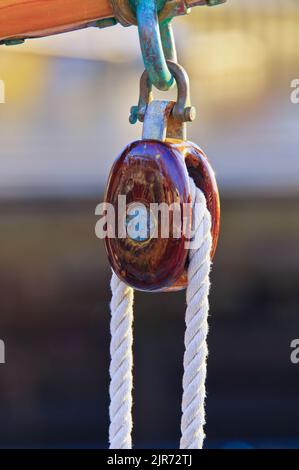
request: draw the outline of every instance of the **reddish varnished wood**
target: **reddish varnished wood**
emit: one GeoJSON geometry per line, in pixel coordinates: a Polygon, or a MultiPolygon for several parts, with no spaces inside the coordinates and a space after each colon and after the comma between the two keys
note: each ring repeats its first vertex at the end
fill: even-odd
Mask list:
{"type": "Polygon", "coordinates": [[[220,226],[220,201],[218,188],[214,172],[210,164],[206,155],[201,148],[194,143],[188,141],[170,140],[168,140],[184,157],[189,175],[194,179],[196,186],[202,190],[206,197],[208,209],[211,215],[212,223],[212,235],[213,241],[211,253],[211,258],[213,258],[216,250],[219,236],[220,226]]]}
{"type": "MultiPolygon", "coordinates": [[[[168,139],[168,142],[181,153],[185,161],[188,173],[194,180],[197,187],[201,189],[205,195],[207,202],[207,206],[210,212],[212,224],[211,230],[212,234],[212,240],[211,259],[213,259],[217,246],[220,228],[220,202],[217,184],[214,172],[203,150],[195,144],[191,142],[172,139],[168,139]]],[[[161,290],[168,291],[177,291],[186,288],[188,280],[187,276],[188,260],[186,260],[184,270],[179,278],[169,287],[161,290]]]]}
{"type": "MultiPolygon", "coordinates": [[[[133,202],[142,202],[147,206],[154,202],[158,203],[165,202],[169,205],[179,200],[181,206],[190,200],[189,172],[196,184],[205,194],[207,201],[207,205],[212,217],[212,230],[213,242],[211,257],[213,257],[216,249],[219,234],[220,218],[220,207],[218,191],[214,173],[203,151],[193,143],[176,140],[169,140],[163,143],[156,141],[138,141],[129,145],[116,161],[111,171],[106,192],[106,201],[112,203],[117,211],[117,198],[119,194],[127,196],[127,205],[133,202]]],[[[173,291],[185,288],[187,283],[188,252],[185,247],[186,240],[184,235],[179,239],[172,238],[171,233],[169,239],[155,238],[143,242],[135,241],[129,238],[106,238],[105,243],[108,255],[112,268],[122,280],[136,289],[150,291],[173,291]]],[[[189,228],[191,224],[191,216],[189,215],[189,228]]]]}
{"type": "MultiPolygon", "coordinates": [[[[156,141],[137,141],[128,146],[114,164],[109,178],[105,201],[113,204],[118,218],[117,203],[117,195],[126,195],[127,206],[133,202],[139,202],[148,207],[150,203],[160,203],[164,202],[170,205],[175,202],[179,203],[183,214],[183,205],[189,202],[189,188],[188,175],[182,155],[174,146],[156,141]]],[[[105,243],[109,259],[113,269],[120,278],[133,287],[142,290],[156,291],[170,286],[177,281],[184,269],[187,253],[185,246],[186,237],[174,238],[171,230],[169,238],[152,238],[143,242],[135,241],[129,238],[106,238],[105,243]]],[[[191,210],[189,216],[189,225],[191,225],[191,210]]],[[[172,217],[169,224],[172,231],[172,217]]]]}
{"type": "Polygon", "coordinates": [[[97,20],[113,16],[113,11],[109,0],[0,0],[0,40],[11,38],[20,38],[44,36],[80,28],[88,26],[97,20]]]}

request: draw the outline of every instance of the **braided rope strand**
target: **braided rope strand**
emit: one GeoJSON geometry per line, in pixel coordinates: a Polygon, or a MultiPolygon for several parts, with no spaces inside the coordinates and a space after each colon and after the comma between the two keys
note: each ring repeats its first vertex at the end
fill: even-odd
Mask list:
{"type": "Polygon", "coordinates": [[[202,449],[204,438],[205,411],[204,407],[205,399],[206,364],[208,352],[207,344],[209,303],[208,298],[210,285],[209,276],[211,265],[210,254],[212,245],[211,224],[211,217],[207,207],[205,197],[201,190],[196,187],[194,182],[190,177],[190,182],[193,205],[193,240],[189,255],[187,299],[185,343],[182,412],[180,449],[202,449]]]}
{"type": "Polygon", "coordinates": [[[110,383],[110,424],[109,433],[110,449],[132,449],[132,440],[131,436],[133,424],[132,419],[132,399],[133,377],[132,373],[133,365],[133,355],[132,351],[133,341],[133,306],[134,290],[125,284],[113,273],[111,281],[112,298],[110,306],[111,310],[111,335],[110,352],[111,356],[110,371],[111,382],[110,383]]]}

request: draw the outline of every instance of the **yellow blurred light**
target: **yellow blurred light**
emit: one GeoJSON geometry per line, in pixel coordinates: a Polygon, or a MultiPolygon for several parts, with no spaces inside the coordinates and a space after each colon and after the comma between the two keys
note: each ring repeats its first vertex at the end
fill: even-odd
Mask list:
{"type": "MultiPolygon", "coordinates": [[[[210,100],[225,101],[237,101],[241,99],[251,99],[259,94],[264,88],[267,79],[268,63],[267,55],[265,50],[261,45],[258,36],[254,34],[244,34],[239,31],[223,31],[221,32],[212,32],[202,34],[198,40],[197,35],[192,43],[192,50],[189,49],[186,55],[187,67],[192,76],[193,80],[200,79],[200,85],[205,88],[210,100]],[[194,61],[194,54],[201,59],[194,61]]],[[[202,89],[198,91],[202,94],[202,89]]]]}
{"type": "Polygon", "coordinates": [[[3,50],[2,47],[0,59],[0,79],[5,82],[6,100],[7,105],[15,103],[25,104],[35,96],[38,94],[45,80],[48,68],[48,61],[42,57],[34,55],[17,53],[12,53],[8,50],[3,50]]]}

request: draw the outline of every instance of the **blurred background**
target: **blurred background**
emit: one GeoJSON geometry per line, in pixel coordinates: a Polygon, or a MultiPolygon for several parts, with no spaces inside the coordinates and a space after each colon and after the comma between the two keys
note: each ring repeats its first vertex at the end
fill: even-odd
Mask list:
{"type": "MultiPolygon", "coordinates": [[[[128,124],[129,107],[137,103],[139,79],[142,69],[136,28],[115,27],[104,30],[91,29],[25,42],[23,46],[0,47],[0,79],[6,83],[6,104],[0,105],[0,334],[6,345],[6,365],[0,365],[0,447],[63,447],[72,448],[107,447],[108,398],[110,271],[102,242],[95,237],[95,207],[100,202],[112,162],[127,143],[140,137],[141,127],[128,124]]],[[[208,155],[217,175],[222,201],[222,232],[213,268],[212,279],[209,346],[206,447],[229,448],[299,447],[299,366],[290,362],[290,342],[299,336],[299,105],[290,103],[291,81],[299,77],[299,0],[229,0],[225,5],[214,8],[197,8],[187,17],[174,19],[179,59],[190,74],[193,102],[198,108],[198,120],[189,127],[189,138],[201,145],[208,155]]],[[[179,440],[185,293],[136,295],[135,318],[135,370],[134,441],[137,448],[176,448],[179,440]]]]}

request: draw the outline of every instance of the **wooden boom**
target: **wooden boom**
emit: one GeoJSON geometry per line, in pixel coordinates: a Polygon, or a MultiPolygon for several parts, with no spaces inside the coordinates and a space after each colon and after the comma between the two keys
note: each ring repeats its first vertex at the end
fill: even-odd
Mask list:
{"type": "Polygon", "coordinates": [[[18,38],[39,37],[91,26],[99,20],[113,17],[113,11],[109,0],[0,0],[0,40],[12,38],[18,38]]]}
{"type": "MultiPolygon", "coordinates": [[[[0,45],[4,40],[11,43],[16,43],[18,39],[22,39],[46,36],[63,32],[84,28],[90,26],[96,26],[101,27],[115,24],[114,13],[110,0],[0,0],[0,45]],[[107,19],[104,26],[102,21],[107,19]]],[[[188,8],[203,5],[214,5],[223,3],[227,0],[177,0],[178,5],[182,3],[188,8]]]]}

